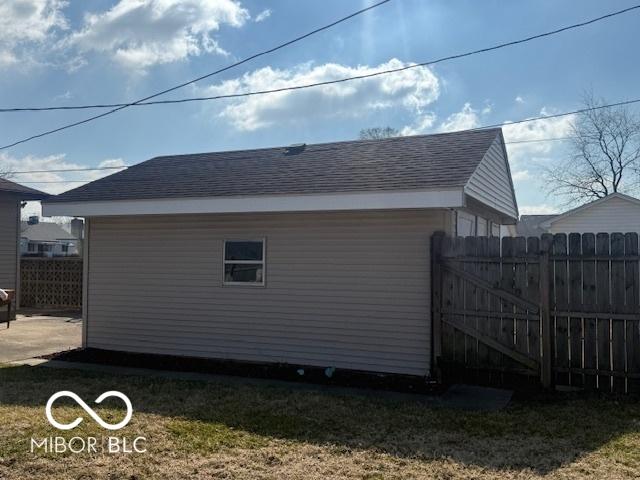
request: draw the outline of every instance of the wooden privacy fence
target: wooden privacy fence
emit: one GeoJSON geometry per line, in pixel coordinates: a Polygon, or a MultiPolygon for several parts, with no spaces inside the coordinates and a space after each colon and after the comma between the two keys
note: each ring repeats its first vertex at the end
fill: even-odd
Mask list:
{"type": "Polygon", "coordinates": [[[526,238],[447,237],[436,232],[432,240],[433,274],[433,347],[436,369],[448,380],[495,384],[534,384],[546,387],[561,386],[617,392],[640,392],[640,262],[637,233],[560,234],[526,238]]]}
{"type": "Polygon", "coordinates": [[[20,264],[20,307],[44,308],[48,307],[65,308],[79,308],[82,304],[82,280],[83,264],[81,258],[71,257],[62,258],[22,258],[20,264]]]}

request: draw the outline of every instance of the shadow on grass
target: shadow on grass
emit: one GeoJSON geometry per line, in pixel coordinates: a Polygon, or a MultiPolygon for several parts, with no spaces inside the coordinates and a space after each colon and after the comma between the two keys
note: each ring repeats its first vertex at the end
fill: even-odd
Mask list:
{"type": "MultiPolygon", "coordinates": [[[[76,371],[26,367],[0,368],[0,406],[22,406],[42,408],[42,422],[45,426],[44,405],[53,393],[64,389],[74,391],[89,404],[104,391],[115,389],[127,394],[134,405],[134,418],[142,413],[161,416],[175,448],[204,453],[223,447],[258,448],[276,439],[330,446],[338,454],[352,450],[372,450],[401,458],[425,460],[448,459],[466,465],[496,470],[515,469],[547,474],[598,448],[602,454],[633,465],[640,465],[640,406],[632,398],[606,399],[594,397],[559,396],[543,401],[518,402],[507,410],[489,413],[455,411],[428,407],[418,401],[401,401],[333,394],[329,392],[291,390],[284,387],[179,381],[150,377],[122,376],[76,371]]],[[[136,421],[135,428],[145,427],[136,421]]]]}

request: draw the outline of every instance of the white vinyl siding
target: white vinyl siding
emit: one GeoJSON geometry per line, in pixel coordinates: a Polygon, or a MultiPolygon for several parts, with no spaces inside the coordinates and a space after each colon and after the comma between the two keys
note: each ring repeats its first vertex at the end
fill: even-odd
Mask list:
{"type": "Polygon", "coordinates": [[[590,206],[564,218],[552,223],[549,230],[550,233],[581,233],[589,232],[593,233],[604,232],[620,232],[624,233],[631,232],[636,232],[640,233],[640,205],[634,202],[615,197],[612,197],[590,206]]]}
{"type": "Polygon", "coordinates": [[[413,211],[293,214],[191,215],[92,218],[89,237],[87,346],[115,350],[293,364],[418,375],[428,375],[430,354],[430,288],[429,243],[432,232],[444,229],[444,211],[413,211]],[[232,238],[265,238],[268,276],[265,288],[223,287],[223,240],[232,238]]]}
{"type": "Polygon", "coordinates": [[[471,197],[514,219],[518,218],[516,203],[512,185],[510,172],[501,142],[501,137],[498,137],[491,146],[473,174],[465,187],[465,193],[471,197]]]}
{"type": "Polygon", "coordinates": [[[17,230],[18,209],[19,205],[17,200],[4,197],[0,192],[0,288],[16,289],[17,247],[18,243],[17,230]]]}

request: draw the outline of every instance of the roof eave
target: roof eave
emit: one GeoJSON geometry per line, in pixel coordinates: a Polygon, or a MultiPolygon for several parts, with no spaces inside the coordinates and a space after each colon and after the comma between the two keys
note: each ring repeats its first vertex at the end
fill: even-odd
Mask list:
{"type": "Polygon", "coordinates": [[[138,215],[221,213],[260,213],[340,211],[449,208],[464,207],[464,194],[462,186],[453,188],[395,191],[387,191],[294,195],[272,195],[221,197],[201,197],[169,199],[126,200],[67,202],[43,202],[43,216],[69,216],[84,217],[138,215]]]}

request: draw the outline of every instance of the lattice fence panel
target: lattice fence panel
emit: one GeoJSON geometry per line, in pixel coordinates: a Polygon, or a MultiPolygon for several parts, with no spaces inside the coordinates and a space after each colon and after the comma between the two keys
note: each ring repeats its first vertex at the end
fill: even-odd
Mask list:
{"type": "Polygon", "coordinates": [[[79,308],[82,304],[82,280],[83,264],[80,258],[26,258],[21,260],[21,306],[38,308],[49,307],[65,307],[79,308]]]}

